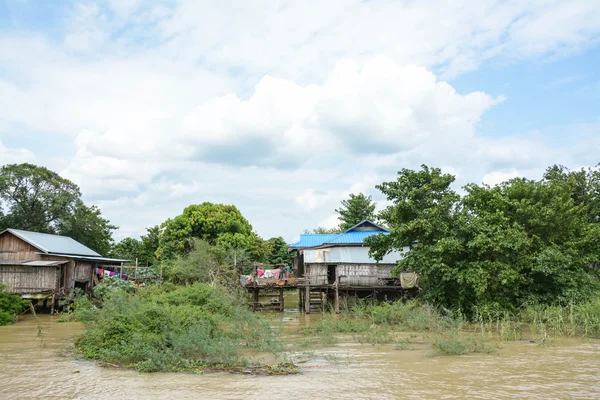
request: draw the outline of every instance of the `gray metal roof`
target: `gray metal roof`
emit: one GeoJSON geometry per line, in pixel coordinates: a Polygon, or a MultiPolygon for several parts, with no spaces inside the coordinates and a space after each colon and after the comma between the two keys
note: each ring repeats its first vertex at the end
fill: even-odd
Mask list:
{"type": "Polygon", "coordinates": [[[44,255],[61,257],[70,258],[81,260],[100,262],[113,262],[122,263],[131,261],[131,260],[111,258],[102,257],[100,256],[96,257],[92,256],[84,256],[68,254],[52,253],[39,253],[44,255]]]}
{"type": "Polygon", "coordinates": [[[37,260],[34,260],[30,261],[26,261],[21,263],[21,265],[30,266],[56,266],[68,263],[70,261],[57,261],[37,260]]]}
{"type": "Polygon", "coordinates": [[[45,253],[60,253],[66,255],[75,255],[97,257],[101,257],[101,255],[89,248],[69,237],[43,233],[32,232],[8,228],[3,233],[8,231],[23,240],[45,253]]]}
{"type": "Polygon", "coordinates": [[[68,260],[63,261],[41,260],[19,261],[4,260],[0,260],[0,265],[13,266],[19,266],[42,267],[48,267],[57,266],[65,264],[69,262],[68,260]]]}

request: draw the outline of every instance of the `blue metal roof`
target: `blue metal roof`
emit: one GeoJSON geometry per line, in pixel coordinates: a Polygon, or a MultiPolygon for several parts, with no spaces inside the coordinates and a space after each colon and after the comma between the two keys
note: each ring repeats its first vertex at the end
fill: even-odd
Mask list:
{"type": "Polygon", "coordinates": [[[324,245],[345,244],[362,244],[367,237],[380,234],[388,235],[389,231],[382,227],[368,220],[364,220],[342,233],[336,234],[302,234],[299,241],[288,246],[291,248],[302,248],[315,247],[324,245]]]}
{"type": "Polygon", "coordinates": [[[388,235],[389,231],[385,231],[368,231],[348,232],[344,232],[329,240],[322,244],[362,244],[366,238],[375,235],[381,234],[388,235]]]}
{"type": "Polygon", "coordinates": [[[298,242],[288,245],[292,248],[297,248],[312,247],[319,246],[332,239],[340,235],[338,234],[300,234],[300,239],[298,242]]]}
{"type": "Polygon", "coordinates": [[[69,237],[43,233],[32,232],[15,229],[6,229],[3,233],[7,231],[32,245],[45,253],[58,253],[68,255],[74,255],[94,257],[101,257],[101,255],[89,248],[69,237]]]}

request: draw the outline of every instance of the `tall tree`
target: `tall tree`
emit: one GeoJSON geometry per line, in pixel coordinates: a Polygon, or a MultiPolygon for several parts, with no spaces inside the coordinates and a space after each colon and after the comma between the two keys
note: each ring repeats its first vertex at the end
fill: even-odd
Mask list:
{"type": "Polygon", "coordinates": [[[288,245],[282,237],[274,237],[267,240],[267,242],[269,249],[266,261],[267,263],[272,264],[290,263],[291,259],[288,250],[288,245]]]}
{"type": "Polygon", "coordinates": [[[201,239],[212,245],[218,244],[225,248],[232,247],[246,247],[256,244],[253,236],[252,227],[235,206],[203,202],[205,203],[187,206],[181,215],[166,221],[162,224],[162,232],[160,236],[159,245],[156,254],[159,259],[171,259],[184,254],[191,249],[191,242],[193,238],[201,239]]]}
{"type": "Polygon", "coordinates": [[[350,194],[349,199],[341,201],[342,206],[338,209],[335,210],[339,215],[338,219],[340,220],[340,229],[344,231],[366,219],[373,220],[375,217],[375,204],[372,200],[371,196],[366,196],[362,193],[357,194],[350,194]]]}
{"type": "Polygon", "coordinates": [[[72,213],[62,216],[58,221],[56,228],[56,233],[73,238],[83,244],[103,255],[109,254],[113,243],[112,232],[118,227],[113,225],[106,219],[102,217],[100,209],[95,206],[87,207],[81,200],[77,200],[76,205],[72,213]]]}
{"type": "Polygon", "coordinates": [[[155,264],[157,260],[156,256],[156,252],[159,246],[160,236],[161,231],[160,226],[156,225],[148,228],[146,228],[146,234],[141,236],[140,255],[140,264],[145,265],[151,265],[155,264]]]}
{"type": "Polygon", "coordinates": [[[145,265],[145,263],[140,260],[141,254],[141,246],[142,242],[134,238],[127,237],[112,246],[110,253],[111,257],[112,257],[130,260],[131,264],[134,264],[137,260],[139,265],[145,265]]]}
{"type": "Polygon", "coordinates": [[[26,163],[5,165],[0,168],[0,200],[4,205],[4,216],[2,225],[32,231],[51,233],[56,232],[56,226],[62,218],[73,213],[79,205],[78,201],[81,195],[78,186],[46,168],[26,163]]]}
{"type": "Polygon", "coordinates": [[[393,203],[378,216],[391,228],[391,235],[367,238],[372,253],[378,260],[389,251],[414,245],[399,263],[398,270],[413,269],[421,275],[424,296],[445,307],[458,308],[468,313],[477,305],[505,308],[515,308],[528,301],[551,303],[556,302],[583,301],[600,290],[599,269],[589,267],[600,259],[600,226],[591,217],[593,202],[585,199],[583,188],[594,187],[593,175],[586,174],[569,177],[553,167],[544,179],[539,181],[517,178],[493,187],[471,184],[464,187],[465,194],[462,198],[449,187],[455,177],[424,166],[421,171],[401,170],[397,181],[384,183],[378,187],[393,203]]]}

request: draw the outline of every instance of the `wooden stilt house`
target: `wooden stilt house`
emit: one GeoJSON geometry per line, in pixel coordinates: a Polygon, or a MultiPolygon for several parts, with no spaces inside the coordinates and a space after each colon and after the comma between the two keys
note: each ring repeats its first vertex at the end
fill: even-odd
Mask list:
{"type": "Polygon", "coordinates": [[[8,285],[7,291],[20,294],[25,298],[51,301],[53,306],[54,302],[65,298],[77,287],[84,289],[89,289],[94,285],[95,269],[100,268],[118,270],[126,260],[106,258],[71,238],[63,236],[12,229],[6,229],[0,233],[0,285],[8,285]]]}

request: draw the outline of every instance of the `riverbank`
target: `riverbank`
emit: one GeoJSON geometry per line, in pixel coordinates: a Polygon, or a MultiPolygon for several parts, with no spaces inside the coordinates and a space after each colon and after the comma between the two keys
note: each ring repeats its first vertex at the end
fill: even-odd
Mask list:
{"type": "Polygon", "coordinates": [[[135,371],[100,367],[95,362],[79,360],[64,352],[72,346],[74,337],[83,330],[83,325],[75,322],[60,323],[55,316],[39,315],[39,323],[43,332],[43,345],[38,335],[38,322],[31,316],[21,316],[15,325],[0,327],[0,391],[2,399],[37,398],[135,399],[164,398],[196,399],[201,398],[235,399],[308,398],[359,399],[384,398],[572,398],[596,398],[600,396],[600,341],[593,339],[557,338],[546,346],[519,341],[506,342],[492,354],[476,354],[432,357],[430,347],[396,350],[394,344],[373,345],[356,341],[344,334],[336,344],[328,345],[317,340],[309,347],[298,349],[308,337],[301,331],[323,319],[321,314],[302,315],[294,312],[268,314],[267,318],[273,326],[280,329],[287,342],[296,349],[300,374],[287,376],[253,376],[223,373],[196,375],[185,373],[140,373],[135,371]]]}

